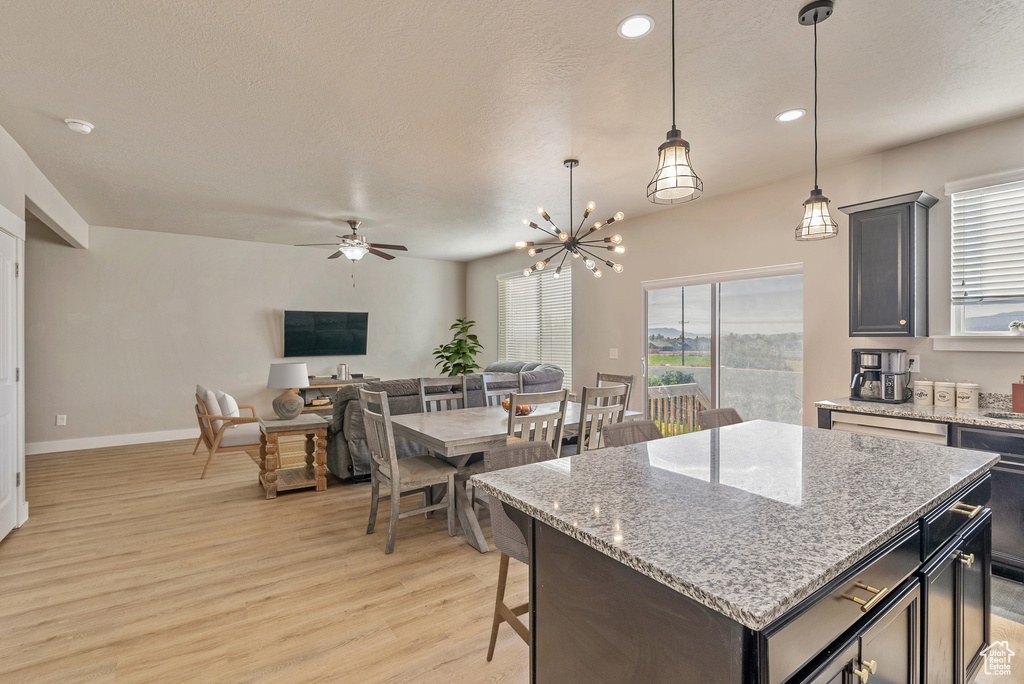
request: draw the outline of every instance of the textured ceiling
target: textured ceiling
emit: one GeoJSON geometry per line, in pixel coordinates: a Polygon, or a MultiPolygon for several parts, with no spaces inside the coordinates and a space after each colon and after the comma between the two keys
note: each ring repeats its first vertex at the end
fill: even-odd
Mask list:
{"type": "MultiPolygon", "coordinates": [[[[660,143],[669,127],[669,1],[492,0],[262,2],[258,1],[1,0],[0,10],[0,124],[8,130],[89,223],[281,243],[322,242],[339,232],[328,219],[359,218],[372,241],[406,243],[412,256],[467,259],[506,250],[514,240],[531,235],[519,222],[541,203],[564,225],[568,192],[563,157],[578,156],[576,206],[594,198],[598,217],[621,208],[629,218],[658,209],[644,199],[660,143]],[[635,11],[653,15],[656,29],[645,38],[626,41],[616,35],[617,22],[635,11]],[[84,118],[98,127],[89,137],[71,133],[61,122],[66,117],[84,118]]],[[[821,146],[823,165],[1024,112],[1024,7],[1020,0],[838,0],[835,15],[820,27],[821,146]]],[[[783,125],[772,119],[780,110],[811,106],[811,31],[795,21],[802,0],[678,1],[679,127],[692,146],[692,160],[710,196],[811,170],[811,117],[783,125]]]]}

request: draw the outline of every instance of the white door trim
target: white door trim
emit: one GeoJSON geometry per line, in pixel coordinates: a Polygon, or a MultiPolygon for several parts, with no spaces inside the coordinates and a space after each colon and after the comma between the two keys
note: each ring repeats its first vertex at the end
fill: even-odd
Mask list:
{"type": "MultiPolygon", "coordinates": [[[[14,213],[4,206],[0,204],[0,230],[13,236],[16,240],[17,262],[20,266],[21,272],[16,279],[17,323],[16,343],[18,350],[17,366],[24,370],[24,333],[25,329],[24,318],[24,261],[26,228],[25,220],[14,213]]],[[[17,429],[17,472],[21,473],[20,483],[17,487],[17,499],[18,503],[17,526],[21,527],[28,518],[28,504],[25,498],[26,481],[25,472],[25,403],[24,384],[23,378],[18,387],[18,402],[17,409],[19,415],[17,429]]]]}

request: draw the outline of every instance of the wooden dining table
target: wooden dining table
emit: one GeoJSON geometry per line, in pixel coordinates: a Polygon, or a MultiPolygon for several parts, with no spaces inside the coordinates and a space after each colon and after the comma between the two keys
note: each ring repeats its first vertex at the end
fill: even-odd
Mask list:
{"type": "MultiPolygon", "coordinates": [[[[507,445],[508,414],[501,406],[491,406],[425,413],[417,413],[391,416],[394,432],[420,444],[437,457],[445,459],[461,471],[466,471],[469,459],[474,454],[507,445]]],[[[469,544],[482,553],[490,550],[465,487],[460,485],[455,488],[456,510],[460,523],[469,544]]],[[[581,411],[580,402],[568,402],[563,437],[577,436],[581,411]]],[[[540,404],[535,412],[540,415],[557,410],[557,404],[540,404]]],[[[633,419],[643,416],[640,412],[626,411],[624,419],[633,419]]],[[[463,472],[467,477],[473,472],[463,472]]]]}

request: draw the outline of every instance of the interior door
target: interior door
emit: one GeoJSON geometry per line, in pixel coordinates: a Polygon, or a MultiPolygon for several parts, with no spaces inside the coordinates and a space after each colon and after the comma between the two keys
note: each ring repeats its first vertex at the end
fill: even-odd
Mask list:
{"type": "Polygon", "coordinates": [[[16,369],[17,359],[16,341],[17,337],[17,310],[16,267],[17,245],[15,238],[0,230],[0,539],[5,536],[17,525],[17,494],[16,483],[18,423],[18,403],[16,369]]]}

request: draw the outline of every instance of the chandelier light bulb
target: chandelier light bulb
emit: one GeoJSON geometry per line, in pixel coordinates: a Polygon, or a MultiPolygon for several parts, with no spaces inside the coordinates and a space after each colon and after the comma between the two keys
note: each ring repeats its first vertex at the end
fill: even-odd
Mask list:
{"type": "Polygon", "coordinates": [[[543,216],[544,214],[545,213],[543,208],[538,206],[537,211],[538,214],[543,216]]]}
{"type": "Polygon", "coordinates": [[[561,266],[559,266],[555,271],[553,275],[554,278],[559,278],[560,276],[561,270],[561,266]]]}
{"type": "Polygon", "coordinates": [[[592,212],[596,207],[596,203],[592,201],[589,201],[587,205],[587,210],[588,212],[592,212]]]}
{"type": "Polygon", "coordinates": [[[602,277],[602,273],[600,269],[598,269],[593,271],[594,278],[598,278],[602,277]]]}
{"type": "Polygon", "coordinates": [[[527,245],[528,244],[524,241],[517,241],[515,244],[516,249],[522,249],[526,247],[527,245]]]}
{"type": "Polygon", "coordinates": [[[595,266],[595,262],[591,259],[587,259],[584,263],[585,263],[586,268],[590,270],[593,270],[595,266]]]}
{"type": "Polygon", "coordinates": [[[532,271],[530,268],[525,268],[523,271],[523,275],[528,277],[529,276],[531,275],[532,271]]]}
{"type": "Polygon", "coordinates": [[[523,218],[522,221],[523,224],[529,226],[530,224],[530,222],[528,218],[523,218]]]}
{"type": "Polygon", "coordinates": [[[576,259],[580,258],[580,256],[581,256],[579,252],[574,250],[574,251],[571,252],[573,258],[576,259]]]}
{"type": "Polygon", "coordinates": [[[617,273],[621,273],[623,270],[623,265],[619,263],[615,263],[612,268],[617,273]]]}
{"type": "Polygon", "coordinates": [[[615,221],[622,221],[624,218],[624,213],[620,211],[621,212],[617,212],[614,216],[615,221]]]}
{"type": "Polygon", "coordinates": [[[622,240],[622,236],[619,234],[614,234],[610,239],[610,241],[614,244],[621,244],[622,240]]]}
{"type": "Polygon", "coordinates": [[[534,248],[530,248],[527,253],[531,256],[535,256],[537,252],[538,251],[534,248]]]}
{"type": "Polygon", "coordinates": [[[593,230],[599,230],[603,226],[602,222],[598,221],[597,223],[596,221],[593,227],[593,230]]]}
{"type": "Polygon", "coordinates": [[[534,268],[538,271],[539,271],[543,270],[546,264],[546,261],[538,261],[534,266],[534,268]]]}
{"type": "Polygon", "coordinates": [[[614,247],[614,252],[618,254],[624,254],[625,250],[625,247],[621,245],[618,245],[614,247]]]}
{"type": "Polygon", "coordinates": [[[558,239],[563,242],[567,241],[569,238],[569,234],[565,232],[560,232],[558,235],[558,239]]]}

